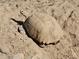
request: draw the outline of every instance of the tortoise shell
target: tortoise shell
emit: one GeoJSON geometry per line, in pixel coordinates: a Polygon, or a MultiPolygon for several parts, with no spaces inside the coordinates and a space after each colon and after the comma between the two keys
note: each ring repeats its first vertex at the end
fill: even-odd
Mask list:
{"type": "Polygon", "coordinates": [[[23,24],[24,27],[26,32],[31,39],[32,37],[32,39],[40,44],[49,44],[54,42],[58,42],[56,41],[60,40],[60,38],[61,38],[63,34],[62,30],[60,26],[57,22],[56,19],[51,16],[44,13],[34,13],[33,15],[27,18],[23,24]]]}

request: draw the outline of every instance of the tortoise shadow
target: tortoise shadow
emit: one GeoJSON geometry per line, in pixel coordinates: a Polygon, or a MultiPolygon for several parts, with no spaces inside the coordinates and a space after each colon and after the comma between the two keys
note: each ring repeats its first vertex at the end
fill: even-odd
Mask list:
{"type": "MultiPolygon", "coordinates": [[[[27,31],[27,29],[24,25],[23,23],[25,22],[21,21],[18,21],[13,18],[10,19],[15,22],[19,25],[23,25],[22,26],[25,31],[25,34],[35,42],[39,47],[44,48],[39,45],[41,45],[44,43],[39,43],[36,39],[32,38],[27,31]]],[[[19,27],[18,29],[19,34],[20,32],[19,27]]],[[[28,19],[28,18],[27,17],[27,19],[28,19]]]]}
{"type": "Polygon", "coordinates": [[[23,21],[18,21],[13,18],[10,18],[11,20],[15,22],[19,25],[22,25],[23,23],[23,21]]]}

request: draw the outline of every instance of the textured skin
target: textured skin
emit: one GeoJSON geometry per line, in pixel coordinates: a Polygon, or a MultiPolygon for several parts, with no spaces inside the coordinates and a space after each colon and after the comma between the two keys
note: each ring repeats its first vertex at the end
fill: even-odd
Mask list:
{"type": "Polygon", "coordinates": [[[43,44],[48,44],[56,42],[59,40],[61,39],[59,38],[61,38],[63,34],[62,30],[57,22],[52,16],[42,13],[36,13],[34,14],[27,19],[24,23],[23,25],[27,33],[31,38],[39,43],[43,43],[41,44],[45,43],[43,44]]]}

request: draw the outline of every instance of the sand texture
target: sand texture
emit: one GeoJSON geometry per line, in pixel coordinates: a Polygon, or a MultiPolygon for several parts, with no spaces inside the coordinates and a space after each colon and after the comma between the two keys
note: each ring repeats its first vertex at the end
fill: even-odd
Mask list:
{"type": "Polygon", "coordinates": [[[0,0],[0,59],[79,59],[79,0],[0,0]],[[31,37],[26,33],[25,34],[20,32],[20,30],[18,28],[23,25],[22,22],[24,22],[29,18],[28,22],[25,23],[25,24],[27,31],[31,37]],[[33,40],[36,40],[44,43],[44,47],[40,47],[39,45],[41,45],[37,43],[33,40]],[[16,20],[17,21],[13,21],[12,18],[16,20]],[[19,23],[19,24],[17,23],[18,21],[19,23]],[[53,44],[50,44],[51,43],[53,44]]]}

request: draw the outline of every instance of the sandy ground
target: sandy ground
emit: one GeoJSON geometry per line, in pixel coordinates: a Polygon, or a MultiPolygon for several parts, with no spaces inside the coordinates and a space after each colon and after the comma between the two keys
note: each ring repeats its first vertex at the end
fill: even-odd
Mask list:
{"type": "Polygon", "coordinates": [[[0,59],[79,59],[79,0],[0,0],[0,59]],[[18,24],[10,19],[13,18],[17,20],[18,21],[25,21],[28,17],[34,13],[35,12],[39,12],[48,14],[56,19],[56,20],[60,26],[62,30],[64,33],[63,38],[61,38],[60,42],[56,45],[50,45],[43,48],[40,48],[31,38],[26,35],[22,35],[22,34],[18,32],[18,24]]]}

